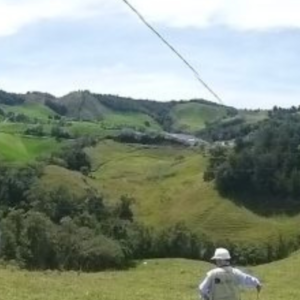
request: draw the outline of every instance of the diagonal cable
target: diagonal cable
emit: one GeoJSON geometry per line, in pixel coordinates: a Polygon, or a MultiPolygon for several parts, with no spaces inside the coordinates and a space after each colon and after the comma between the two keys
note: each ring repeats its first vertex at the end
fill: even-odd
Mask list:
{"type": "Polygon", "coordinates": [[[151,25],[135,7],[127,0],[120,0],[122,1],[132,10],[147,27],[165,44],[182,62],[191,70],[198,81],[216,98],[220,104],[225,104],[222,100],[218,95],[201,77],[199,73],[188,61],[188,60],[183,57],[166,39],[151,25]]]}

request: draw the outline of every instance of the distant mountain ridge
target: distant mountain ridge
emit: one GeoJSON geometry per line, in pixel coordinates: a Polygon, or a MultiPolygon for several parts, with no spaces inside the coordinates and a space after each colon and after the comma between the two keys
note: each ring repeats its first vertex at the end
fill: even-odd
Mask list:
{"type": "Polygon", "coordinates": [[[80,91],[72,92],[62,97],[56,97],[48,93],[34,92],[29,92],[25,94],[8,93],[4,91],[0,91],[0,106],[15,106],[42,105],[50,109],[54,113],[76,121],[100,121],[111,117],[116,114],[132,115],[132,118],[143,115],[151,118],[153,122],[159,124],[163,130],[176,132],[189,133],[194,133],[204,127],[206,123],[232,116],[238,113],[236,109],[202,99],[195,99],[187,101],[175,101],[161,102],[153,100],[144,100],[122,97],[114,95],[97,94],[86,91],[80,91]]]}

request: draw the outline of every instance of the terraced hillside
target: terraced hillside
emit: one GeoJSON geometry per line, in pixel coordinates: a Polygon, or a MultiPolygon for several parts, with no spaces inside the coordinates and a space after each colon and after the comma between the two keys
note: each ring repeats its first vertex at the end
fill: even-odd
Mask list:
{"type": "MultiPolygon", "coordinates": [[[[73,299],[104,300],[122,300],[126,299],[137,300],[143,299],[148,300],[187,300],[198,299],[197,287],[200,281],[212,266],[206,263],[186,260],[152,260],[138,264],[137,268],[125,271],[109,272],[94,274],[79,274],[72,272],[59,273],[55,272],[32,272],[18,271],[11,269],[0,269],[0,277],[2,285],[1,299],[6,300],[12,299],[17,300],[25,299],[29,300],[40,299],[50,300],[61,299],[69,300],[73,299]]],[[[255,274],[262,280],[264,287],[260,299],[271,300],[298,300],[300,296],[300,290],[298,286],[298,266],[300,262],[300,255],[298,253],[285,260],[249,269],[247,271],[255,274]]],[[[253,289],[242,293],[244,300],[256,299],[256,295],[253,289]]]]}

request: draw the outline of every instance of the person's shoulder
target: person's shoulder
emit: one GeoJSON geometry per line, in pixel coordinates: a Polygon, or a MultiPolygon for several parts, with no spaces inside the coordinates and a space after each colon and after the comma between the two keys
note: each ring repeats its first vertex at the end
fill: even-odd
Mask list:
{"type": "Polygon", "coordinates": [[[219,274],[225,271],[221,268],[217,268],[219,267],[215,268],[211,270],[206,274],[209,276],[211,276],[219,274]]]}
{"type": "Polygon", "coordinates": [[[241,276],[246,275],[248,274],[246,274],[241,270],[237,268],[232,268],[232,272],[236,275],[241,276]]]}

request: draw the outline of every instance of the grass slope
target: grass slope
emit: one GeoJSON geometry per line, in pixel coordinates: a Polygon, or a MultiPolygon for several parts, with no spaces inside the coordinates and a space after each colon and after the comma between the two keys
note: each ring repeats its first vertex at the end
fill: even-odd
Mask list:
{"type": "Polygon", "coordinates": [[[123,128],[133,128],[139,131],[141,128],[156,131],[160,131],[162,130],[159,124],[152,119],[151,117],[144,114],[138,113],[119,113],[109,112],[103,116],[102,120],[98,122],[89,122],[85,121],[77,122],[70,122],[71,126],[65,128],[75,136],[90,135],[104,136],[108,134],[113,134],[114,132],[118,132],[123,128]]]}
{"type": "Polygon", "coordinates": [[[51,109],[41,103],[36,103],[26,102],[21,105],[13,106],[4,105],[0,105],[0,108],[6,112],[11,112],[16,113],[23,114],[32,119],[47,120],[49,116],[53,116],[56,114],[51,109]]]}
{"type": "Polygon", "coordinates": [[[200,154],[191,150],[168,147],[148,147],[127,145],[106,141],[101,143],[95,148],[87,150],[92,159],[96,183],[102,189],[105,196],[116,200],[122,195],[126,194],[135,198],[135,208],[137,216],[145,223],[159,228],[182,221],[195,231],[204,231],[215,239],[222,239],[226,238],[236,241],[259,243],[272,239],[277,240],[279,234],[290,237],[297,233],[300,222],[300,215],[292,218],[283,216],[271,218],[266,218],[258,216],[243,207],[238,207],[229,200],[221,198],[210,183],[204,182],[202,178],[206,163],[206,159],[200,154]]]}
{"type": "Polygon", "coordinates": [[[110,128],[119,127],[133,127],[138,129],[141,128],[148,128],[154,130],[161,130],[161,127],[154,119],[147,115],[142,113],[132,112],[123,112],[125,113],[109,111],[111,112],[104,115],[103,117],[102,126],[110,128]]]}
{"type": "Polygon", "coordinates": [[[78,172],[68,170],[62,167],[57,166],[53,165],[50,165],[45,168],[43,177],[38,184],[47,192],[59,187],[59,186],[63,185],[71,188],[69,189],[70,193],[76,197],[82,197],[86,195],[88,190],[92,188],[94,189],[98,187],[97,186],[94,181],[84,176],[78,172]]]}
{"type": "Polygon", "coordinates": [[[102,123],[86,122],[82,121],[84,122],[73,122],[72,121],[71,126],[65,128],[69,131],[69,132],[75,136],[92,135],[101,136],[105,135],[106,131],[101,124],[102,123]]]}
{"type": "Polygon", "coordinates": [[[177,130],[182,130],[190,132],[194,132],[204,128],[207,121],[211,122],[221,118],[225,117],[227,113],[225,108],[221,106],[209,105],[210,104],[200,103],[189,102],[185,103],[181,103],[176,105],[171,113],[173,117],[175,122],[174,129],[177,130]]]}
{"type": "Polygon", "coordinates": [[[265,110],[255,111],[240,110],[238,114],[240,116],[244,119],[246,123],[256,123],[264,120],[268,118],[268,111],[265,110]]]}
{"type": "Polygon", "coordinates": [[[0,124],[0,132],[14,134],[20,134],[24,132],[24,130],[30,126],[29,124],[19,123],[7,122],[3,122],[1,123],[0,124]]]}
{"type": "Polygon", "coordinates": [[[18,135],[4,133],[0,133],[0,158],[5,160],[9,162],[22,163],[28,162],[33,160],[39,156],[45,154],[50,153],[55,150],[60,146],[54,139],[46,138],[45,139],[31,138],[18,135]]]}
{"type": "MultiPolygon", "coordinates": [[[[98,299],[105,300],[150,300],[154,299],[161,300],[189,300],[198,299],[197,287],[207,271],[213,266],[206,263],[180,259],[176,260],[151,260],[144,264],[139,264],[137,268],[126,271],[113,272],[113,271],[94,274],[83,274],[79,276],[73,272],[68,272],[59,274],[55,272],[34,272],[18,271],[11,269],[0,269],[1,291],[1,300],[8,300],[52,300],[61,299],[68,300],[79,299],[94,300],[98,299]]],[[[265,300],[300,300],[300,291],[298,282],[299,272],[295,266],[300,264],[300,255],[296,254],[285,260],[267,265],[256,267],[248,271],[257,275],[262,280],[264,287],[261,298],[265,300]]],[[[255,292],[252,290],[243,292],[243,300],[251,300],[256,298],[255,292]]]]}

